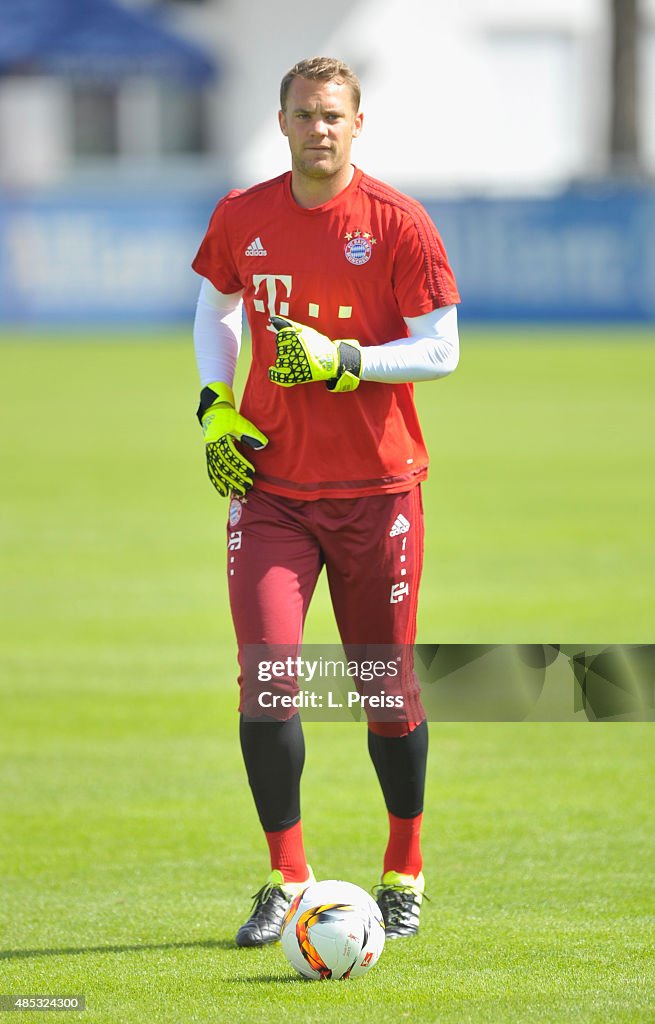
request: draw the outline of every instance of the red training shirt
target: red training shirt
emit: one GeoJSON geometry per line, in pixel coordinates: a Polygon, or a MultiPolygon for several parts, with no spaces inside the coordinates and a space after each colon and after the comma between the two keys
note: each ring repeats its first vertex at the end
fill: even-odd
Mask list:
{"type": "Polygon", "coordinates": [[[441,239],[421,204],[356,168],[350,184],[338,195],[318,208],[302,209],[292,197],[290,172],[246,190],[234,190],[218,202],[192,267],[225,295],[242,291],[252,338],[252,361],[240,409],[270,439],[267,447],[259,452],[243,449],[256,468],[255,487],[283,496],[303,499],[342,498],[408,490],[427,476],[428,458],[413,399],[413,385],[362,381],[354,393],[332,394],[322,381],[285,388],[269,382],[268,369],[276,360],[275,332],[268,318],[276,314],[312,326],[333,339],[355,338],[364,346],[381,344],[410,334],[402,317],[415,317],[460,300],[441,239]]]}

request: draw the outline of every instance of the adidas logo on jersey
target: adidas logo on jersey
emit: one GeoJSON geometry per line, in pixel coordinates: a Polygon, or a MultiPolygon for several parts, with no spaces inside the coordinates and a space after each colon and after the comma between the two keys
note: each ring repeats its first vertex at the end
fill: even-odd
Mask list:
{"type": "Polygon", "coordinates": [[[263,246],[262,240],[258,237],[249,244],[245,250],[245,256],[261,257],[267,255],[267,251],[263,246]]]}
{"type": "Polygon", "coordinates": [[[395,520],[393,525],[389,533],[390,538],[401,535],[409,531],[410,527],[410,522],[400,513],[395,520]]]}

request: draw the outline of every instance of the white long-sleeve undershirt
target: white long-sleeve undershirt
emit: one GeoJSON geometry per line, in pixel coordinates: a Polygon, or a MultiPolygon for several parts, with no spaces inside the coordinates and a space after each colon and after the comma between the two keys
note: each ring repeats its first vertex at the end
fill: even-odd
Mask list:
{"type": "MultiPolygon", "coordinates": [[[[411,336],[379,345],[363,346],[361,376],[363,380],[391,383],[417,382],[438,379],[451,373],[456,368],[459,357],[459,345],[456,306],[450,304],[417,317],[404,318],[411,336]]],[[[219,381],[232,385],[241,342],[242,322],[242,292],[226,295],[219,293],[207,279],[203,279],[198,300],[194,325],[194,344],[201,386],[219,381]]]]}
{"type": "Polygon", "coordinates": [[[242,329],[242,292],[225,295],[216,290],[208,280],[203,278],[196,309],[193,334],[196,359],[202,387],[219,381],[232,386],[241,345],[242,329]]]}
{"type": "Polygon", "coordinates": [[[404,319],[411,336],[379,345],[363,346],[361,350],[361,379],[386,383],[398,383],[427,381],[441,378],[453,372],[457,368],[459,357],[459,343],[456,305],[452,305],[435,309],[421,316],[404,319]]]}

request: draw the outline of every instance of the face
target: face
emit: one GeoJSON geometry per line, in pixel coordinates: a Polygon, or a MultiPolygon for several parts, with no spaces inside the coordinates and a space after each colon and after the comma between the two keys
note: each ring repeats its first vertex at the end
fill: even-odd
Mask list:
{"type": "Polygon", "coordinates": [[[333,177],[349,167],[352,142],[362,131],[363,115],[355,111],[352,93],[348,84],[335,81],[314,81],[299,77],[292,81],[287,95],[285,111],[279,111],[279,121],[282,132],[288,138],[294,171],[314,179],[324,179],[333,177]]]}

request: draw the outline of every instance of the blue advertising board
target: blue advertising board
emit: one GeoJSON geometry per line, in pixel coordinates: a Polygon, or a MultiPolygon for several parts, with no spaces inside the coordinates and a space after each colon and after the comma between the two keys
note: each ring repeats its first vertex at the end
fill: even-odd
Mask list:
{"type": "Polygon", "coordinates": [[[655,192],[598,187],[542,199],[472,199],[425,203],[443,237],[460,286],[463,313],[473,319],[498,320],[581,321],[600,320],[648,322],[655,321],[655,192]]]}
{"type": "MultiPolygon", "coordinates": [[[[67,192],[6,195],[0,197],[0,322],[32,324],[92,324],[190,322],[199,284],[190,267],[217,197],[227,190],[218,186],[215,192],[67,192]]],[[[600,321],[655,322],[655,191],[600,188],[573,191],[550,198],[513,199],[469,198],[423,201],[444,238],[462,296],[462,318],[491,321],[600,321]]]]}
{"type": "Polygon", "coordinates": [[[204,197],[137,194],[42,195],[24,196],[0,202],[0,320],[43,324],[164,322],[187,319],[194,307],[199,281],[189,266],[211,214],[212,204],[204,197]]]}

